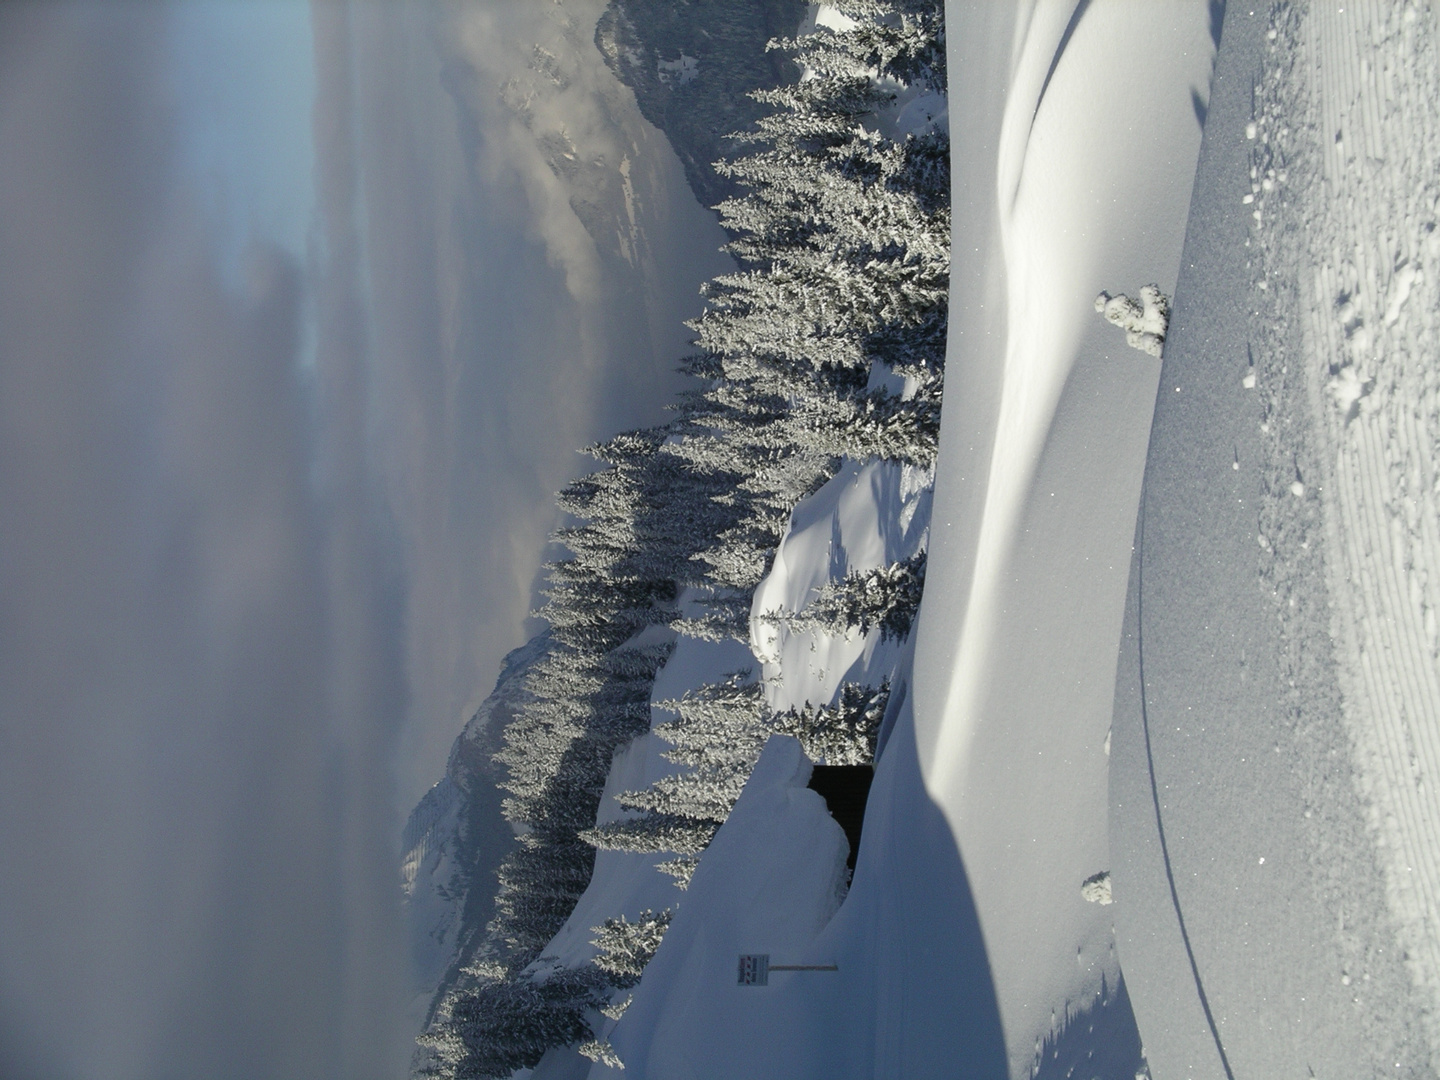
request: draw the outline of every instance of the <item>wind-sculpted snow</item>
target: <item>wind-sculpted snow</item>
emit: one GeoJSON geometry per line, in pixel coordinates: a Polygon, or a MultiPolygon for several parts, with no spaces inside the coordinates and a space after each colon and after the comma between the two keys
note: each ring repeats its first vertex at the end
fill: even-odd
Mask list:
{"type": "Polygon", "coordinates": [[[1134,353],[1092,310],[1097,292],[1154,283],[1173,293],[1200,136],[1192,94],[1205,98],[1214,48],[1207,5],[1095,3],[947,5],[953,95],[968,107],[950,119],[955,142],[954,243],[947,393],[937,474],[926,591],[916,635],[912,694],[916,740],[927,790],[952,828],[974,896],[1000,1011],[1010,1076],[1029,1078],[1058,1028],[1119,979],[1108,907],[1084,902],[1080,883],[1108,868],[1107,735],[1132,533],[1158,372],[1158,361],[1134,353]]]}

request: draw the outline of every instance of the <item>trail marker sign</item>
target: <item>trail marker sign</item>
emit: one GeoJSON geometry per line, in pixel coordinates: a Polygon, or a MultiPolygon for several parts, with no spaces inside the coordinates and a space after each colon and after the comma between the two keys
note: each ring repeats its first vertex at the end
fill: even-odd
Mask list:
{"type": "Polygon", "coordinates": [[[743,954],[739,958],[738,984],[743,986],[760,985],[768,985],[769,961],[769,954],[743,954]]]}
{"type": "Polygon", "coordinates": [[[738,971],[738,986],[767,986],[769,971],[838,971],[838,965],[772,965],[768,954],[741,954],[739,958],[738,971]]]}

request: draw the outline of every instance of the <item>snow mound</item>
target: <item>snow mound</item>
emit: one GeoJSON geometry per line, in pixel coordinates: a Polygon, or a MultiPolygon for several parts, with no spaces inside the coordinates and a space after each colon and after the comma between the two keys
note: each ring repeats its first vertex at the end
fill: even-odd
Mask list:
{"type": "Polygon", "coordinates": [[[743,954],[768,954],[774,964],[826,963],[811,956],[809,948],[840,904],[846,879],[847,841],[819,795],[806,788],[812,766],[793,737],[775,736],[769,741],[733,811],[708,848],[667,933],[643,977],[623,1018],[600,1037],[608,1040],[633,1076],[725,1077],[770,1075],[773,1069],[762,1059],[773,1051],[773,1043],[753,1036],[774,1026],[773,988],[790,980],[834,977],[828,972],[775,972],[768,987],[739,986],[736,965],[743,954]]]}
{"type": "Polygon", "coordinates": [[[769,573],[756,589],[752,605],[751,650],[763,662],[770,705],[779,711],[809,702],[830,703],[842,681],[879,683],[903,651],[902,643],[881,643],[879,632],[849,636],[789,627],[761,617],[770,612],[797,612],[804,608],[827,582],[842,580],[850,571],[867,570],[900,562],[925,549],[930,517],[932,472],[911,466],[879,461],[867,464],[847,463],[833,479],[796,506],[769,573]]]}
{"type": "Polygon", "coordinates": [[[1108,871],[1102,871],[1086,879],[1081,886],[1081,896],[1088,902],[1104,905],[1110,905],[1113,901],[1111,879],[1108,871]]]}

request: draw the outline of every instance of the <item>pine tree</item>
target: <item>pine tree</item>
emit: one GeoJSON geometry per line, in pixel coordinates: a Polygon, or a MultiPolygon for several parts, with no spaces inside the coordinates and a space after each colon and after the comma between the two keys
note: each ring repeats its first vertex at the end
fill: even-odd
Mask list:
{"type": "Polygon", "coordinates": [[[699,863],[699,854],[692,854],[679,856],[656,864],[656,868],[662,872],[674,878],[676,887],[682,890],[687,890],[699,863]]]}
{"type": "Polygon", "coordinates": [[[601,1063],[613,1069],[624,1069],[624,1064],[608,1040],[592,1040],[580,1044],[577,1048],[582,1055],[593,1061],[601,1063]]]}
{"type": "Polygon", "coordinates": [[[717,822],[697,820],[677,815],[649,813],[584,830],[580,835],[585,842],[598,849],[648,853],[669,852],[682,855],[696,854],[704,850],[718,827],[717,822]]]}
{"type": "Polygon", "coordinates": [[[667,908],[658,913],[648,909],[641,912],[633,922],[622,916],[605,920],[603,924],[591,929],[597,936],[592,942],[599,950],[593,962],[606,976],[611,985],[619,989],[626,989],[637,984],[646,966],[654,955],[673,917],[673,912],[667,908]]]}
{"type": "Polygon", "coordinates": [[[817,630],[829,633],[848,635],[853,629],[865,635],[878,626],[882,640],[904,640],[908,635],[922,596],[926,555],[923,551],[904,561],[867,571],[852,571],[841,581],[828,584],[821,588],[813,601],[800,612],[771,611],[763,615],[768,621],[800,631],[817,630]]]}
{"type": "Polygon", "coordinates": [[[769,713],[762,684],[751,680],[749,671],[737,671],[721,680],[687,692],[679,699],[657,703],[657,707],[678,714],[676,719],[656,727],[654,732],[672,746],[663,756],[677,764],[699,767],[732,765],[747,768],[756,760],[768,734],[766,723],[769,713]]]}
{"type": "Polygon", "coordinates": [[[697,770],[661,778],[645,790],[622,792],[614,797],[626,808],[705,821],[724,822],[748,778],[748,768],[743,761],[721,766],[711,766],[697,770]]]}
{"type": "Polygon", "coordinates": [[[569,1044],[594,1035],[584,1013],[604,1003],[603,978],[591,971],[559,969],[542,980],[522,979],[487,982],[448,996],[437,1011],[437,1018],[417,1041],[434,1055],[420,1074],[464,1080],[507,1077],[517,1068],[532,1068],[551,1046],[569,1044]]]}
{"type": "Polygon", "coordinates": [[[773,722],[775,731],[797,737],[807,756],[816,762],[831,765],[859,765],[872,763],[875,758],[876,742],[889,698],[890,687],[888,681],[877,688],[855,683],[842,684],[835,705],[817,707],[809,702],[776,715],[773,722]]]}

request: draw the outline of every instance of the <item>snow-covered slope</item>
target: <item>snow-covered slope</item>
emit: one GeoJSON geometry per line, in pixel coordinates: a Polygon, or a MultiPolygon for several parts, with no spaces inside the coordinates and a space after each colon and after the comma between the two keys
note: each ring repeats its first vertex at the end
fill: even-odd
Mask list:
{"type": "MultiPolygon", "coordinates": [[[[642,1076],[727,1076],[805,1075],[811,1043],[791,1030],[791,1010],[777,1007],[769,987],[738,986],[737,965],[740,954],[767,954],[776,965],[826,965],[812,944],[839,904],[845,883],[847,845],[843,832],[827,812],[822,797],[805,787],[811,768],[795,739],[776,735],[767,746],[733,812],[707,850],[685,898],[624,1019],[615,1044],[628,1069],[642,1076]]],[[[835,981],[838,971],[775,972],[771,984],[835,981]]]]}
{"type": "MultiPolygon", "coordinates": [[[[819,582],[914,551],[928,516],[931,567],[915,645],[913,687],[897,686],[850,893],[828,924],[765,942],[777,961],[836,965],[837,971],[778,974],[766,988],[736,986],[737,936],[706,931],[705,911],[722,926],[823,908],[824,888],[801,875],[794,892],[765,899],[751,887],[776,875],[809,834],[777,809],[767,827],[732,817],[705,858],[671,932],[610,1038],[635,1076],[1031,1076],[1043,1050],[1045,1075],[1086,1061],[1102,1075],[1132,1076],[1141,1058],[1103,907],[1084,902],[1080,883],[1108,865],[1106,743],[1134,516],[1159,365],[1093,313],[1097,292],[1174,287],[1213,49],[1207,5],[975,4],[947,8],[952,98],[967,105],[949,120],[955,136],[955,252],[946,410],[932,517],[910,479],[852,468],[799,507],[754,611],[797,606],[819,582]],[[1067,1020],[1083,1011],[1088,1023],[1066,1031],[1067,1020]]],[[[757,620],[755,638],[777,703],[826,697],[838,682],[906,658],[864,642],[777,633],[757,620]]],[[[747,805],[769,805],[758,785],[747,805]]]]}
{"type": "Polygon", "coordinates": [[[1118,979],[1109,908],[1084,902],[1081,881],[1108,868],[1107,736],[1131,542],[1159,362],[1125,346],[1122,335],[1094,314],[1093,299],[1102,290],[1131,292],[1150,281],[1173,290],[1201,133],[1196,104],[1207,96],[1214,47],[1208,5],[1104,3],[947,4],[952,99],[968,103],[950,122],[954,136],[954,253],[947,382],[926,594],[917,632],[913,697],[916,743],[927,789],[953,831],[974,898],[998,1003],[1010,1076],[1028,1077],[1046,1040],[1065,1019],[1118,979]]]}
{"type": "MultiPolygon", "coordinates": [[[[654,868],[661,855],[599,849],[589,885],[570,916],[536,963],[539,968],[547,965],[582,966],[595,955],[592,929],[607,919],[622,915],[634,919],[643,909],[659,910],[677,905],[684,895],[676,887],[673,878],[654,868]]],[[[752,653],[736,641],[710,642],[682,637],[655,681],[651,699],[656,702],[679,698],[685,691],[737,671],[758,668],[752,653]]],[[[661,755],[670,747],[654,734],[644,734],[615,755],[597,816],[597,825],[616,820],[626,813],[613,798],[619,792],[645,789],[658,778],[674,773],[678,768],[661,755]]],[[[672,714],[656,708],[653,722],[659,724],[674,718],[672,714]]]]}
{"type": "MultiPolygon", "coordinates": [[[[1421,992],[1433,1063],[1440,1060],[1440,662],[1440,491],[1435,337],[1440,296],[1440,117],[1440,25],[1434,10],[1364,0],[1338,8],[1317,4],[1296,34],[1310,91],[1308,117],[1322,134],[1323,162],[1299,201],[1309,257],[1302,269],[1305,344],[1312,359],[1304,369],[1313,417],[1323,447],[1320,492],[1329,534],[1329,583],[1343,637],[1342,679],[1362,790],[1371,793],[1371,811],[1381,847],[1385,890],[1413,982],[1421,992]]],[[[1275,125],[1292,117],[1260,117],[1275,125]]]]}
{"type": "Polygon", "coordinates": [[[866,464],[847,463],[823,488],[797,506],[769,573],[756,590],[752,607],[752,652],[763,661],[771,706],[780,711],[805,702],[829,703],[842,682],[880,681],[896,666],[904,648],[897,642],[881,642],[879,634],[843,636],[792,628],[762,619],[767,612],[798,612],[811,601],[817,589],[848,574],[904,561],[925,548],[930,518],[932,473],[907,465],[879,461],[866,464]]]}
{"type": "Polygon", "coordinates": [[[1425,239],[1435,220],[1435,23],[1413,6],[1352,3],[1230,7],[1151,443],[1116,716],[1112,782],[1116,912],[1121,954],[1155,1076],[1435,1076],[1433,994],[1435,810],[1429,779],[1440,716],[1426,687],[1437,677],[1433,644],[1424,633],[1434,567],[1433,431],[1433,254],[1425,239]]]}

